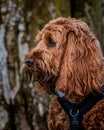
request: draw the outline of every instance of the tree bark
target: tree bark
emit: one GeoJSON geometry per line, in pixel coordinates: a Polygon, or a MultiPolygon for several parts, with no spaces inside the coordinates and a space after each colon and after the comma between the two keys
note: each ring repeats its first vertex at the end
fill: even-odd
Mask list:
{"type": "Polygon", "coordinates": [[[46,0],[42,1],[36,0],[32,1],[28,0],[24,1],[25,0],[1,0],[0,3],[0,130],[47,130],[47,121],[48,105],[51,98],[49,95],[39,92],[37,92],[36,88],[30,84],[28,86],[24,81],[24,77],[23,79],[24,73],[22,72],[23,66],[24,54],[30,50],[28,49],[30,49],[35,46],[33,42],[34,38],[37,33],[44,25],[46,23],[50,20],[62,15],[66,17],[70,14],[70,2],[67,2],[67,0],[63,0],[61,3],[59,0],[54,1],[50,0],[46,0]],[[62,5],[65,4],[65,6],[62,5]]]}

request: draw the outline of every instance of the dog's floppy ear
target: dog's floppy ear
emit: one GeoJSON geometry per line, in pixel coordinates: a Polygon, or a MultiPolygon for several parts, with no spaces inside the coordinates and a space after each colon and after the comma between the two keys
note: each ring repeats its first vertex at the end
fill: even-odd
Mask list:
{"type": "Polygon", "coordinates": [[[60,72],[60,76],[58,80],[57,79],[56,87],[58,90],[70,95],[78,95],[82,96],[86,95],[90,92],[94,90],[95,91],[99,91],[100,89],[100,85],[104,82],[103,80],[103,76],[102,71],[104,71],[103,66],[104,68],[104,62],[101,50],[99,46],[99,43],[92,33],[90,31],[88,27],[85,23],[81,22],[83,23],[78,22],[74,27],[74,30],[70,30],[70,28],[69,27],[69,31],[67,34],[66,46],[64,55],[62,63],[60,72]],[[75,28],[76,25],[76,30],[75,28]]]}

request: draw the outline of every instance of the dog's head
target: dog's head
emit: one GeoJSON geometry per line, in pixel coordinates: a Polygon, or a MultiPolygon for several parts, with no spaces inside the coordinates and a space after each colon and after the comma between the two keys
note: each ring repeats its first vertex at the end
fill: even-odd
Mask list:
{"type": "Polygon", "coordinates": [[[58,18],[58,19],[51,21],[40,31],[36,37],[35,41],[36,47],[25,56],[25,61],[27,65],[29,72],[33,74],[35,80],[44,87],[49,88],[55,85],[57,89],[71,95],[75,94],[80,95],[87,95],[89,92],[94,91],[99,91],[100,89],[100,85],[104,83],[103,79],[104,63],[102,53],[100,48],[99,43],[92,33],[90,31],[87,25],[83,22],[82,21],[70,18],[58,18]]]}

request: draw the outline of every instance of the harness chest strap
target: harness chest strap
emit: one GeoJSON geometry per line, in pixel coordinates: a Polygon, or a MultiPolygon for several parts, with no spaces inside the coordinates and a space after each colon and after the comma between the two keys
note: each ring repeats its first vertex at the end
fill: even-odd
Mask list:
{"type": "Polygon", "coordinates": [[[57,99],[61,106],[69,117],[70,119],[70,124],[71,130],[83,130],[83,128],[81,124],[82,118],[83,120],[83,115],[87,113],[87,111],[88,111],[99,101],[104,98],[104,97],[103,93],[96,93],[92,94],[92,93],[87,96],[89,97],[86,97],[83,101],[78,104],[77,105],[70,102],[64,98],[59,96],[58,95],[57,99]]]}

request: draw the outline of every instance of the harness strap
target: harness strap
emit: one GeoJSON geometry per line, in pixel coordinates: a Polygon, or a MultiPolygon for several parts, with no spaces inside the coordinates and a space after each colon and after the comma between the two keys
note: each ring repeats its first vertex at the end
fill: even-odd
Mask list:
{"type": "Polygon", "coordinates": [[[70,124],[71,130],[83,130],[83,128],[81,124],[83,117],[83,115],[87,113],[87,111],[88,111],[99,101],[104,98],[104,94],[102,93],[96,93],[92,94],[92,93],[87,96],[89,97],[86,97],[83,101],[78,104],[74,104],[70,102],[66,99],[62,97],[59,97],[58,95],[57,99],[60,104],[66,113],[70,118],[70,124]]]}
{"type": "Polygon", "coordinates": [[[74,106],[74,105],[64,98],[57,97],[57,99],[63,109],[69,117],[70,119],[70,124],[71,130],[83,130],[83,129],[79,120],[79,109],[74,106]]]}
{"type": "Polygon", "coordinates": [[[78,108],[80,108],[80,118],[82,122],[83,115],[87,113],[87,111],[89,111],[95,104],[96,106],[96,103],[100,101],[100,100],[104,98],[104,94],[102,93],[96,93],[92,94],[88,94],[90,95],[84,100],[80,103],[78,104],[78,108]]]}

